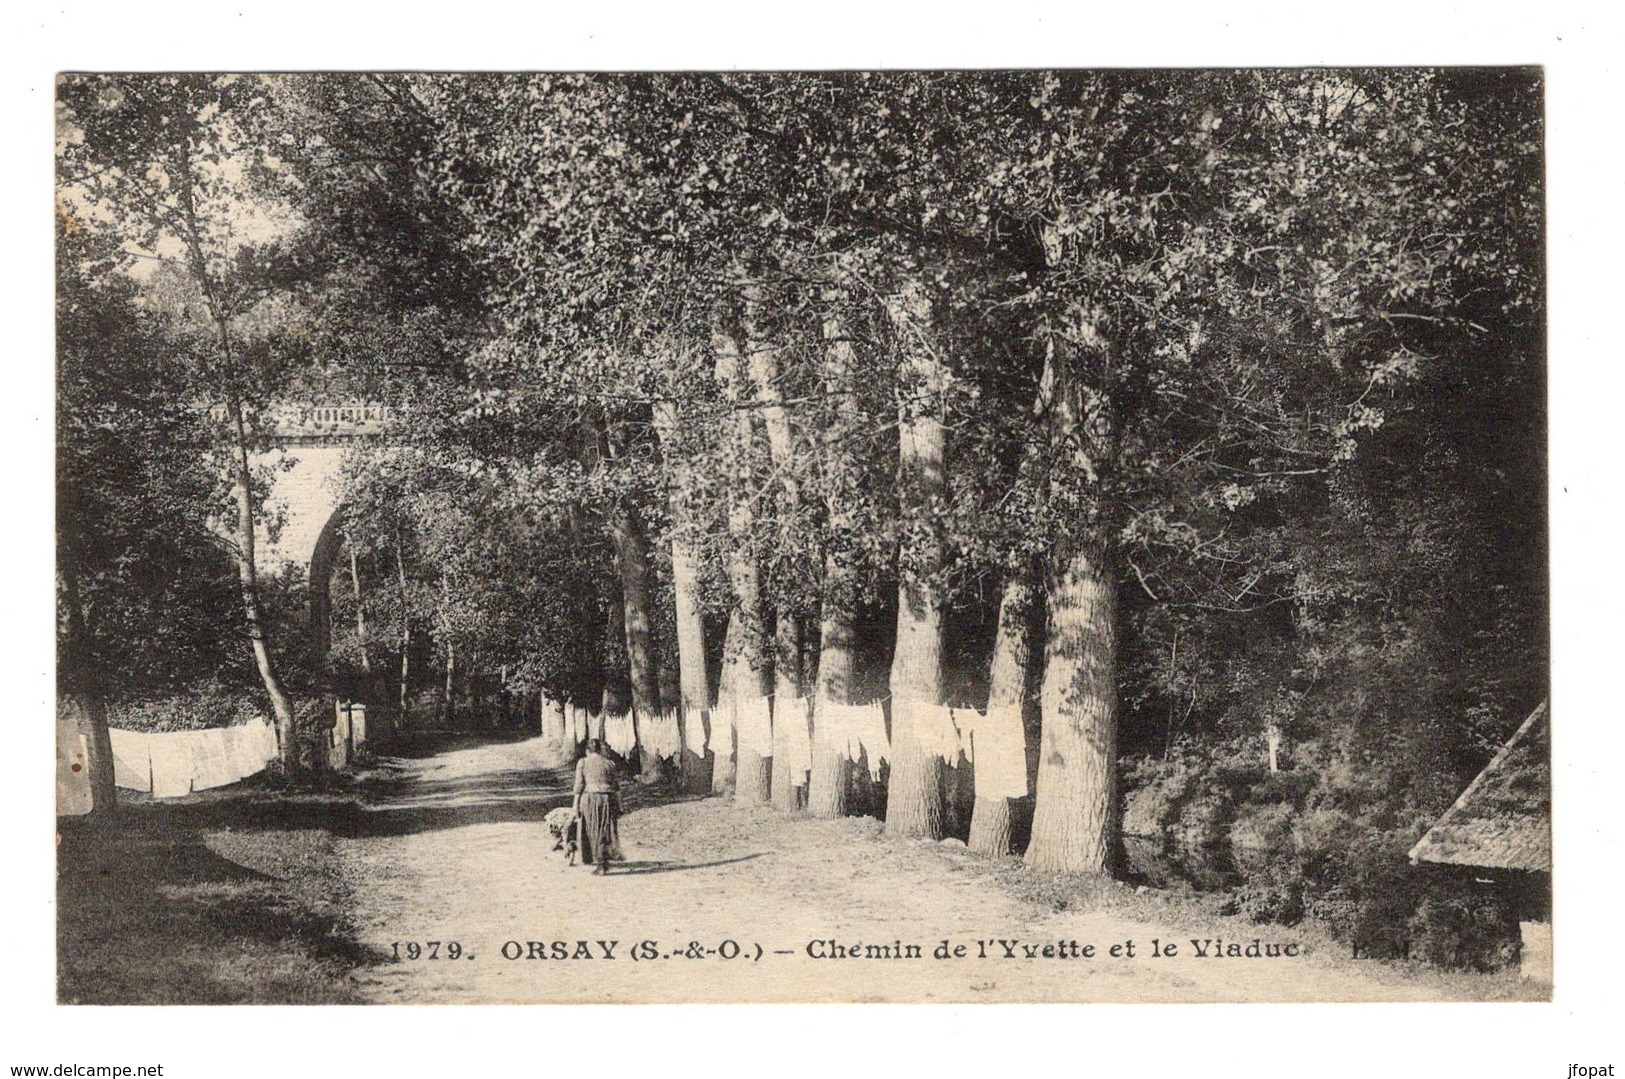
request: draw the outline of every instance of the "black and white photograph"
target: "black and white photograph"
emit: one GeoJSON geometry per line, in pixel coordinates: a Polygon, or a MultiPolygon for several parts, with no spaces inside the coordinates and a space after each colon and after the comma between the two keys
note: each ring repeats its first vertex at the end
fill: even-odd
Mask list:
{"type": "MultiPolygon", "coordinates": [[[[1360,1058],[1484,1061],[1471,1074],[1611,1075],[1598,1038],[1529,1037],[1503,1073],[1485,1033],[1567,1009],[1618,945],[1572,916],[1620,852],[1593,796],[1603,758],[1574,752],[1609,716],[1565,677],[1609,677],[1596,629],[1574,647],[1574,499],[1603,505],[1604,452],[1571,449],[1576,267],[1553,253],[1571,241],[1565,71],[1539,49],[1347,61],[1079,55],[1077,60],[717,62],[709,52],[626,62],[585,49],[578,63],[315,62],[63,62],[30,93],[51,118],[50,351],[28,361],[47,373],[46,562],[26,571],[53,608],[40,701],[18,718],[55,733],[50,852],[26,872],[45,972],[19,998],[69,1024],[125,1032],[19,1074],[198,1075],[150,1048],[161,1030],[313,1023],[350,1031],[307,1075],[454,1074],[456,1060],[549,1070],[503,1038],[574,1041],[570,1063],[714,1053],[763,1016],[782,1033],[743,1052],[844,1069],[842,1035],[905,1014],[969,1045],[978,1071],[1001,1059],[987,1015],[1033,1036],[1075,1013],[1084,1054],[1130,1011],[1135,1026],[1101,1066],[1159,1069],[1153,1031],[1190,1025],[1174,1075],[1213,1054],[1253,1075],[1358,1075],[1360,1058]],[[1367,1038],[1322,1060],[1265,1044],[1367,1015],[1442,1044],[1367,1038]],[[480,1041],[415,1052],[407,1032],[444,1033],[473,1021],[480,1041]]],[[[234,1039],[245,1076],[302,1068],[291,1044],[256,1055],[234,1039]]]]}
{"type": "Polygon", "coordinates": [[[79,1003],[691,1001],[1539,1000],[1551,987],[1541,73],[1525,68],[537,74],[64,74],[58,82],[59,999],[79,1003]],[[113,925],[126,945],[114,954],[91,944],[113,925]]]}

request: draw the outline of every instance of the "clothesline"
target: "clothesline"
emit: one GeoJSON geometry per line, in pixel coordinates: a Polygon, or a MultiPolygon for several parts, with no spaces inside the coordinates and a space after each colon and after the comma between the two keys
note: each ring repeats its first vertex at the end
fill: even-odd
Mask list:
{"type": "MultiPolygon", "coordinates": [[[[225,728],[151,733],[109,728],[115,785],[120,788],[170,798],[230,784],[258,773],[279,754],[276,732],[265,720],[257,718],[246,724],[225,728]]],[[[71,717],[58,717],[58,813],[78,815],[91,809],[86,736],[71,717]]]]}
{"type": "Polygon", "coordinates": [[[710,751],[720,760],[732,759],[736,737],[739,753],[762,757],[786,757],[788,773],[798,785],[807,781],[816,744],[855,761],[865,760],[874,779],[893,755],[893,737],[908,723],[916,746],[953,766],[963,759],[975,766],[976,789],[979,796],[1013,798],[1028,795],[1026,738],[1019,703],[986,711],[915,702],[902,705],[889,696],[860,704],[839,704],[794,697],[781,714],[775,694],[740,698],[724,695],[708,713],[710,731],[696,714],[683,723],[674,711],[642,719],[633,709],[619,716],[594,714],[579,706],[568,706],[563,733],[574,744],[598,736],[624,757],[640,747],[666,760],[676,756],[684,745],[697,755],[710,751]]]}

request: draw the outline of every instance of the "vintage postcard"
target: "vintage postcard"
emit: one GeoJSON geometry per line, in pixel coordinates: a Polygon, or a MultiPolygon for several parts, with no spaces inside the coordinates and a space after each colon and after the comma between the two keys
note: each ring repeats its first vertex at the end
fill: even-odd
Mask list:
{"type": "Polygon", "coordinates": [[[1531,66],[568,73],[63,73],[56,81],[57,1000],[62,1004],[1012,1003],[1544,1001],[1553,993],[1551,735],[1547,524],[1545,75],[1531,66]]]}

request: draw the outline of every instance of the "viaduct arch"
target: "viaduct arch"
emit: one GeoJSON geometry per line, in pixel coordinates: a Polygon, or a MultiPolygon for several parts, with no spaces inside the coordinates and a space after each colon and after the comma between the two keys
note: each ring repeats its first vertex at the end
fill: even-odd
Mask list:
{"type": "Polygon", "coordinates": [[[251,460],[257,471],[269,471],[270,485],[264,492],[265,518],[281,522],[274,538],[263,521],[257,528],[256,563],[261,576],[282,577],[301,572],[307,575],[309,628],[306,639],[314,657],[323,660],[329,647],[330,577],[343,543],[342,469],[348,452],[359,444],[388,445],[399,415],[392,407],[370,403],[282,404],[260,418],[270,446],[251,460]]]}

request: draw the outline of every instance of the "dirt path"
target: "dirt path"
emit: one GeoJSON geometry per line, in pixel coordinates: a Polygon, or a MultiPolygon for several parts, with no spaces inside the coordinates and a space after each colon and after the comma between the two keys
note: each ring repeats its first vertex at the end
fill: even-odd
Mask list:
{"type": "MultiPolygon", "coordinates": [[[[604,878],[565,865],[541,822],[545,811],[568,801],[567,772],[532,741],[461,748],[423,759],[390,761],[402,780],[368,809],[371,826],[337,845],[363,943],[402,960],[361,972],[361,994],[376,1002],[1089,1001],[1259,1001],[1447,999],[1446,990],[1381,965],[1351,969],[1313,954],[1270,958],[1196,956],[1192,942],[1214,935],[1132,921],[1108,913],[1052,912],[1017,899],[999,885],[992,865],[952,845],[886,840],[871,818],[817,822],[713,799],[655,804],[631,790],[621,828],[628,861],[604,878]],[[855,947],[920,947],[919,958],[815,958],[855,947]],[[437,958],[409,958],[408,943],[441,942],[437,958]],[[1178,955],[1153,956],[1151,941],[1177,942],[1178,955]],[[943,940],[964,957],[932,958],[943,940]],[[1133,940],[1134,956],[1109,953],[1133,940]]],[[[1236,943],[1299,944],[1292,931],[1236,923],[1236,943]]]]}

